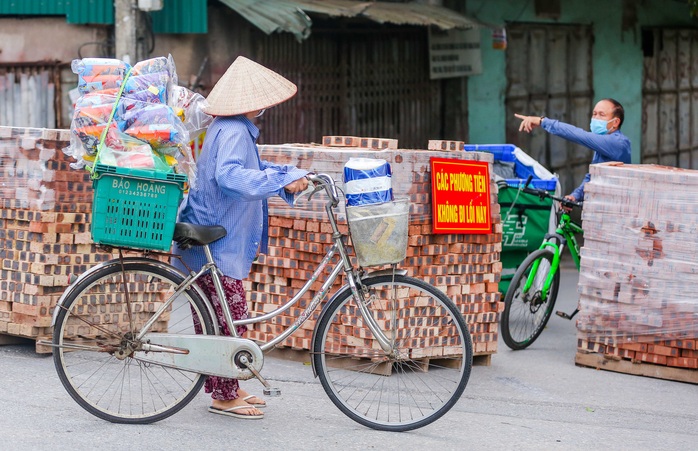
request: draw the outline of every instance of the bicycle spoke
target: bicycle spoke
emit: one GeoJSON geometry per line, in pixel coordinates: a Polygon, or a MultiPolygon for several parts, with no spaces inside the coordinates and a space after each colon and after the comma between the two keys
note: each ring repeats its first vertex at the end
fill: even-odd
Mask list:
{"type": "Polygon", "coordinates": [[[513,349],[524,349],[534,342],[541,333],[552,313],[559,284],[559,274],[557,270],[550,278],[553,255],[551,251],[545,249],[541,249],[529,255],[517,270],[513,278],[505,297],[505,307],[501,322],[502,336],[506,344],[513,349]],[[528,290],[525,289],[527,282],[533,275],[532,282],[528,290]],[[545,293],[546,285],[549,278],[551,282],[545,293]],[[536,269],[535,275],[531,273],[536,269]]]}
{"type": "Polygon", "coordinates": [[[314,345],[314,360],[323,386],[335,404],[353,419],[370,427],[387,430],[409,430],[432,422],[453,406],[467,383],[472,356],[469,334],[459,313],[442,294],[423,282],[402,276],[380,276],[366,283],[370,296],[366,306],[373,319],[392,345],[392,351],[388,353],[376,352],[378,345],[350,296],[337,300],[327,309],[314,345]]]}
{"type": "Polygon", "coordinates": [[[203,384],[205,377],[195,373],[163,367],[158,364],[142,362],[135,358],[142,345],[137,338],[141,328],[150,321],[152,333],[196,334],[196,328],[207,334],[213,333],[213,326],[203,302],[193,290],[185,290],[166,308],[162,307],[183,281],[182,277],[169,271],[161,265],[150,265],[140,260],[136,262],[125,259],[111,262],[92,274],[83,278],[67,297],[59,313],[54,330],[54,360],[62,383],[80,405],[93,414],[110,421],[124,423],[147,423],[160,420],[179,410],[190,401],[203,384]],[[160,316],[152,318],[160,310],[160,316]]]}
{"type": "MultiPolygon", "coordinates": [[[[82,315],[71,315],[72,318],[77,319],[83,322],[89,326],[101,331],[113,337],[121,339],[121,335],[113,332],[107,329],[102,326],[86,320],[82,315]]],[[[59,305],[60,309],[67,311],[66,307],[62,305],[59,305]]]]}

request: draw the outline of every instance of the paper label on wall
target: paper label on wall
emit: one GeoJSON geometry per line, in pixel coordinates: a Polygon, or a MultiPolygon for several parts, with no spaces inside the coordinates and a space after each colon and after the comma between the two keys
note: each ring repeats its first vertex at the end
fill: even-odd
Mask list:
{"type": "Polygon", "coordinates": [[[430,28],[429,35],[429,45],[430,79],[439,79],[482,74],[481,47],[480,29],[462,30],[437,30],[430,28]]]}

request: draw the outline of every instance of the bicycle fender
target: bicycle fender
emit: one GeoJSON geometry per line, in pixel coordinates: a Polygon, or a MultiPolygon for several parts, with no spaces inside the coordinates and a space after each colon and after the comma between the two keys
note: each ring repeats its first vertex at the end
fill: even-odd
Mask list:
{"type": "Polygon", "coordinates": [[[371,272],[366,274],[362,279],[362,280],[367,278],[369,277],[373,277],[385,275],[394,275],[392,274],[398,275],[407,276],[407,271],[403,269],[395,269],[397,270],[389,269],[384,269],[382,270],[373,271],[371,272]]]}
{"type": "MultiPolygon", "coordinates": [[[[350,290],[349,284],[345,284],[324,304],[316,321],[311,340],[311,347],[314,347],[314,345],[318,328],[317,325],[321,322],[325,315],[327,311],[327,307],[333,303],[337,298],[345,292],[350,290]]],[[[313,375],[317,379],[317,372],[315,364],[315,359],[311,357],[311,364],[313,375]]],[[[313,348],[310,353],[314,352],[313,348]]]]}
{"type": "MultiPolygon", "coordinates": [[[[94,273],[106,267],[114,265],[121,265],[121,260],[117,259],[113,259],[106,262],[100,263],[90,268],[75,279],[63,293],[57,302],[53,312],[51,326],[54,327],[56,323],[58,314],[65,303],[67,298],[73,293],[80,282],[89,277],[94,273]]],[[[186,275],[173,266],[156,260],[139,257],[128,257],[123,259],[123,263],[143,263],[157,266],[170,272],[186,278],[186,275]]],[[[218,323],[215,319],[216,315],[207,301],[206,306],[209,314],[213,320],[214,331],[217,336],[219,333],[219,328],[218,323]]],[[[189,288],[196,291],[199,296],[205,300],[206,296],[198,285],[194,284],[189,288]]]]}
{"type": "Polygon", "coordinates": [[[558,242],[555,244],[559,245],[564,242],[566,242],[566,239],[561,234],[557,233],[549,233],[544,236],[544,241],[547,241],[551,239],[554,239],[558,242]]]}

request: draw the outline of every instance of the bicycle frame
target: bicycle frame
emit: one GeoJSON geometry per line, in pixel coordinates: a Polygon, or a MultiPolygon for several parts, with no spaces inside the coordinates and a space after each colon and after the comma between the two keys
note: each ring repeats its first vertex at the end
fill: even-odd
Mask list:
{"type": "MultiPolygon", "coordinates": [[[[393,344],[383,333],[373,317],[368,311],[361,291],[357,289],[358,274],[354,269],[349,258],[344,241],[344,236],[339,230],[333,209],[338,205],[338,198],[334,184],[330,177],[318,174],[315,181],[322,184],[330,198],[325,208],[332,230],[333,244],[311,277],[295,295],[283,305],[268,313],[256,317],[238,320],[233,319],[227,302],[221,302],[222,310],[227,324],[232,325],[229,329],[233,337],[239,338],[235,326],[253,324],[267,321],[288,310],[302,299],[312,286],[321,276],[325,269],[330,263],[336,253],[341,257],[307,307],[291,325],[273,339],[260,347],[262,352],[269,350],[287,338],[304,324],[327,294],[339,274],[343,270],[347,277],[347,284],[367,325],[376,338],[382,349],[390,355],[393,351],[393,344]]],[[[200,277],[210,271],[219,300],[226,298],[221,281],[222,274],[214,262],[208,245],[204,245],[204,251],[208,262],[197,272],[191,272],[173,294],[155,313],[143,327],[136,338],[141,341],[159,317],[167,310],[177,297],[194,283],[200,277]]]]}
{"type": "MultiPolygon", "coordinates": [[[[583,234],[583,229],[578,225],[572,221],[569,213],[562,211],[555,234],[546,235],[545,239],[539,249],[552,248],[553,256],[550,270],[543,285],[541,292],[541,299],[545,302],[554,277],[558,270],[560,257],[566,245],[578,270],[580,267],[580,251],[578,243],[576,239],[576,234],[583,234]],[[559,244],[550,239],[554,237],[559,244]]],[[[531,287],[535,278],[541,260],[537,260],[534,264],[530,273],[524,286],[524,291],[528,291],[531,287]]]]}

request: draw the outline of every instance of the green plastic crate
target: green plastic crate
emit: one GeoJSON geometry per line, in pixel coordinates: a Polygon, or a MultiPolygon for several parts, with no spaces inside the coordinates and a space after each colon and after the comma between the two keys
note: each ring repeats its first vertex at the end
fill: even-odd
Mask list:
{"type": "Polygon", "coordinates": [[[133,169],[97,164],[94,171],[96,177],[93,182],[94,196],[91,231],[93,240],[97,244],[166,251],[170,251],[179,206],[182,199],[187,178],[185,174],[165,173],[143,169],[133,169]]]}

